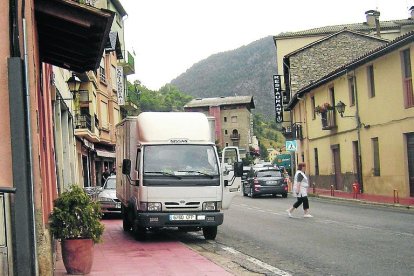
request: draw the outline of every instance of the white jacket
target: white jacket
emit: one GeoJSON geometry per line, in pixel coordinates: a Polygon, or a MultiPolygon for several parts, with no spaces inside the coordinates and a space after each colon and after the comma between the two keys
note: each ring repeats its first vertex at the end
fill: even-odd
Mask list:
{"type": "Polygon", "coordinates": [[[309,186],[308,182],[308,178],[306,176],[302,171],[298,170],[297,170],[294,177],[293,191],[293,195],[299,197],[303,197],[307,196],[307,191],[309,186]],[[303,177],[302,181],[299,182],[298,180],[298,176],[300,173],[303,177]],[[299,193],[298,191],[299,188],[299,193]]]}

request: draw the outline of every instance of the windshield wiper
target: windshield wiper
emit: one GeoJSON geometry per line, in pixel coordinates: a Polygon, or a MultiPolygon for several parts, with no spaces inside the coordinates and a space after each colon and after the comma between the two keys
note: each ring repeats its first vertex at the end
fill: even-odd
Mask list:
{"type": "Polygon", "coordinates": [[[210,174],[200,171],[188,170],[184,170],[186,171],[177,171],[179,172],[194,173],[202,174],[203,175],[211,177],[209,178],[214,178],[214,176],[210,174]]]}
{"type": "Polygon", "coordinates": [[[181,179],[181,177],[172,173],[163,171],[146,171],[143,173],[148,173],[161,174],[163,175],[177,177],[175,178],[181,179]]]}

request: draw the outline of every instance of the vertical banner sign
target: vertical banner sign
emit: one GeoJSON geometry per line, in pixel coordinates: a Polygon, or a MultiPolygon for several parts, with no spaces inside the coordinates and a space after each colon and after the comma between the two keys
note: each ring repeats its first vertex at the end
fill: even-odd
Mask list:
{"type": "Polygon", "coordinates": [[[281,80],[281,75],[273,75],[274,90],[275,102],[275,113],[276,123],[282,123],[283,121],[283,110],[282,99],[281,80]]]}
{"type": "Polygon", "coordinates": [[[118,105],[125,105],[125,97],[124,84],[123,67],[119,66],[117,66],[116,74],[117,90],[118,105]]]}

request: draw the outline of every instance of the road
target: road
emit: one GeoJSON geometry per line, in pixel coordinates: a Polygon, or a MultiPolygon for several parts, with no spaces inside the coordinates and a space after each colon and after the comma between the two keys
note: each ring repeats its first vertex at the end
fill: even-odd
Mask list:
{"type": "Polygon", "coordinates": [[[310,198],[310,205],[314,218],[303,218],[303,210],[297,210],[294,214],[295,218],[288,218],[285,210],[294,202],[294,198],[249,198],[238,196],[233,201],[231,208],[225,212],[224,224],[220,228],[215,242],[204,241],[201,233],[177,234],[178,238],[185,243],[222,266],[226,266],[237,275],[402,275],[412,275],[414,268],[414,212],[412,211],[336,201],[310,198]]]}

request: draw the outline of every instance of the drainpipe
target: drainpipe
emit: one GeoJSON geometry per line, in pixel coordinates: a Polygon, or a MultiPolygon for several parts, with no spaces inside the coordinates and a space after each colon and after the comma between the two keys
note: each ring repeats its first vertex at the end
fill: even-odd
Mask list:
{"type": "Polygon", "coordinates": [[[26,23],[24,18],[25,6],[25,1],[21,1],[22,7],[23,40],[25,53],[24,62],[22,62],[20,50],[20,38],[18,24],[18,0],[10,0],[9,16],[10,20],[10,42],[11,56],[8,60],[8,76],[9,96],[10,126],[12,161],[13,186],[16,188],[16,194],[12,205],[13,249],[13,265],[14,275],[38,275],[38,271],[35,226],[33,188],[32,156],[31,149],[30,114],[30,103],[27,96],[29,92],[27,61],[26,23]]]}
{"type": "Polygon", "coordinates": [[[363,193],[363,183],[362,164],[361,143],[360,132],[361,126],[361,122],[359,114],[359,107],[358,94],[355,70],[353,70],[353,79],[355,91],[355,96],[356,114],[355,114],[357,126],[357,131],[358,151],[358,179],[360,187],[361,193],[363,193]]]}

